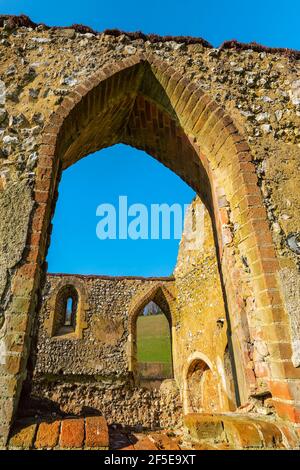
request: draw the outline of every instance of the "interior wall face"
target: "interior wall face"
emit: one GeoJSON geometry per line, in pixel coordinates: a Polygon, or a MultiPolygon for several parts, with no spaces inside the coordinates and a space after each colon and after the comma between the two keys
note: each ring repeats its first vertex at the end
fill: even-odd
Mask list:
{"type": "MultiPolygon", "coordinates": [[[[196,190],[209,210],[212,221],[225,310],[230,322],[230,329],[238,379],[241,401],[245,403],[250,395],[272,394],[274,406],[280,417],[299,425],[299,323],[297,317],[299,306],[299,190],[299,64],[296,58],[277,51],[258,52],[252,49],[210,49],[206,44],[169,41],[132,40],[125,35],[120,36],[84,34],[62,29],[46,29],[42,26],[35,29],[24,27],[0,30],[0,122],[2,140],[0,167],[0,293],[1,297],[0,344],[0,439],[5,443],[27,372],[27,363],[41,289],[44,283],[45,260],[60,171],[88,153],[118,142],[123,142],[144,149],[174,171],[196,190]]],[[[175,324],[187,331],[186,321],[175,324]]],[[[83,323],[79,335],[85,332],[83,323]]]]}
{"type": "Polygon", "coordinates": [[[79,413],[89,408],[99,410],[112,422],[116,421],[134,425],[136,419],[146,426],[177,424],[181,422],[182,404],[193,403],[192,411],[227,411],[235,409],[235,400],[232,370],[225,365],[225,351],[228,344],[226,315],[222,293],[210,217],[202,202],[197,198],[190,207],[185,223],[187,227],[197,209],[198,224],[202,232],[199,245],[190,251],[185,235],[182,239],[174,278],[127,278],[49,274],[42,295],[43,302],[37,316],[36,335],[36,344],[31,350],[31,361],[33,365],[28,382],[29,392],[23,396],[21,409],[28,414],[32,407],[42,410],[59,409],[64,412],[79,413]],[[171,381],[165,381],[161,388],[162,392],[142,390],[137,379],[137,319],[144,306],[153,299],[166,314],[171,327],[175,383],[171,386],[171,381]],[[71,294],[78,299],[74,319],[75,329],[62,331],[66,300],[71,294]],[[138,418],[135,412],[134,399],[142,398],[144,393],[147,406],[138,418]],[[191,371],[194,361],[204,357],[206,370],[203,378],[199,377],[197,366],[191,371]],[[151,393],[157,395],[153,403],[149,400],[151,393]],[[170,412],[170,405],[173,410],[172,418],[166,418],[170,412]],[[109,399],[113,392],[114,398],[112,404],[109,399]]]}
{"type": "Polygon", "coordinates": [[[23,394],[21,408],[23,414],[29,414],[33,408],[42,412],[57,410],[66,413],[77,414],[95,410],[102,413],[110,423],[121,423],[131,425],[141,424],[147,427],[174,426],[181,422],[182,409],[179,392],[172,380],[166,380],[159,390],[142,390],[136,383],[136,370],[132,370],[130,365],[137,364],[137,357],[130,361],[129,349],[131,325],[135,324],[137,317],[133,315],[135,303],[146,296],[157,298],[161,289],[174,290],[174,282],[173,278],[121,278],[111,277],[49,274],[43,292],[43,302],[39,312],[36,328],[36,344],[31,351],[31,360],[33,365],[28,382],[28,391],[23,394]],[[75,315],[76,330],[59,331],[56,326],[61,308],[60,301],[63,292],[76,291],[79,300],[75,315]],[[141,406],[136,407],[138,399],[141,406]],[[81,332],[77,327],[81,324],[81,332]]]}
{"type": "MultiPolygon", "coordinates": [[[[176,322],[173,326],[174,332],[176,375],[181,378],[180,382],[185,411],[233,411],[236,407],[236,398],[234,389],[233,376],[234,359],[232,355],[230,365],[226,369],[226,348],[231,340],[217,260],[215,244],[210,216],[198,197],[190,206],[185,219],[185,229],[180,244],[176,268],[174,273],[175,277],[177,308],[176,322]],[[197,224],[200,234],[198,244],[191,247],[189,229],[193,224],[193,218],[197,224]],[[199,361],[202,367],[196,367],[199,361]]],[[[239,385],[241,389],[245,378],[241,376],[239,385]]]]}

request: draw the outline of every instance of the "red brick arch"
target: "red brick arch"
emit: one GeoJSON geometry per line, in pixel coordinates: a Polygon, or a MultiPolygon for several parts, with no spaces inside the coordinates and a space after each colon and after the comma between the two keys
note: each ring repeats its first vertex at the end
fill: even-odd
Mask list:
{"type": "Polygon", "coordinates": [[[46,248],[45,235],[48,231],[54,204],[59,172],[79,159],[96,150],[121,142],[143,149],[169,167],[197,191],[211,213],[218,242],[219,259],[234,337],[237,344],[235,349],[241,374],[240,384],[245,400],[251,391],[259,391],[260,381],[268,384],[280,414],[296,421],[300,421],[300,414],[292,403],[293,395],[286,378],[300,379],[300,372],[292,367],[289,348],[282,348],[282,339],[285,334],[284,344],[290,345],[287,317],[283,308],[277,280],[278,263],[249,147],[232,120],[211,97],[168,64],[152,55],[138,56],[109,64],[79,85],[64,100],[50,118],[44,132],[40,148],[35,191],[36,209],[33,217],[29,252],[26,263],[17,274],[16,279],[21,278],[32,282],[32,288],[36,290],[38,286],[39,267],[45,259],[46,248]],[[255,306],[255,318],[247,317],[250,341],[265,341],[270,347],[269,361],[256,365],[256,377],[251,367],[251,360],[243,349],[243,342],[234,326],[239,316],[239,299],[235,297],[243,284],[236,269],[232,266],[235,253],[246,258],[250,273],[249,278],[255,306]],[[231,217],[235,222],[235,231],[231,231],[231,217]]]}

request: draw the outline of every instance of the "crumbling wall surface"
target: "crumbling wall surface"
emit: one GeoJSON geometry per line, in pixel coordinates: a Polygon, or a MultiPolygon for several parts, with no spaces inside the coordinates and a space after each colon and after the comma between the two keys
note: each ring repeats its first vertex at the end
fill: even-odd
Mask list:
{"type": "MultiPolygon", "coordinates": [[[[259,324],[261,312],[256,319],[255,301],[251,286],[256,280],[249,280],[249,292],[242,291],[240,304],[236,308],[252,314],[255,325],[249,334],[249,362],[256,363],[255,374],[263,379],[269,374],[266,357],[273,357],[272,374],[280,382],[275,393],[285,402],[280,404],[282,413],[287,419],[298,420],[299,412],[291,410],[291,388],[298,393],[292,382],[299,379],[299,370],[292,367],[291,356],[295,367],[299,365],[299,323],[297,319],[299,275],[299,136],[300,107],[299,54],[281,50],[264,49],[253,45],[244,46],[229,42],[216,50],[203,40],[120,34],[116,31],[97,34],[84,28],[49,28],[23,20],[13,21],[6,17],[0,20],[0,205],[1,237],[0,270],[1,312],[0,329],[0,406],[1,414],[0,435],[6,436],[17,404],[22,382],[26,374],[27,357],[30,349],[30,336],[37,300],[37,289],[40,284],[35,263],[43,266],[45,247],[48,242],[48,227],[43,226],[44,214],[41,205],[46,205],[50,198],[47,169],[41,165],[41,160],[45,163],[50,146],[44,145],[42,159],[41,154],[42,136],[51,114],[57,110],[66,96],[75,101],[87,91],[82,84],[96,73],[119,65],[121,60],[149,54],[163,62],[163,66],[173,66],[176,72],[187,81],[179,87],[180,93],[190,90],[202,90],[232,118],[234,123],[249,145],[279,263],[274,281],[272,268],[274,260],[269,263],[267,248],[263,270],[271,272],[269,284],[280,286],[285,308],[283,315],[277,291],[272,303],[279,302],[277,313],[280,320],[288,313],[290,324],[281,323],[269,339],[269,350],[264,342],[264,329],[270,330],[268,326],[259,324]],[[38,207],[32,214],[33,196],[38,207]],[[283,369],[277,362],[279,357],[285,361],[283,369]],[[48,188],[33,192],[38,180],[40,188],[48,188]],[[288,375],[290,382],[282,387],[282,382],[288,375]],[[290,329],[292,333],[292,352],[290,346],[290,329]],[[35,234],[27,229],[35,226],[35,234]],[[38,232],[43,234],[37,243],[38,232]]],[[[227,223],[228,239],[234,239],[232,250],[236,259],[240,256],[237,247],[241,230],[234,214],[242,212],[231,206],[227,223]]],[[[123,97],[126,102],[118,111],[130,112],[135,91],[129,87],[138,86],[140,77],[126,81],[129,91],[123,97]]],[[[51,175],[51,194],[56,191],[53,171],[51,175]]],[[[249,260],[243,258],[239,260],[247,272],[249,260]]],[[[74,149],[70,149],[78,155],[84,155],[85,149],[74,149]]],[[[192,171],[190,167],[187,181],[193,182],[192,171]]],[[[254,365],[249,364],[249,372],[253,375],[254,365]]],[[[264,214],[259,222],[265,227],[264,214]]],[[[150,78],[143,86],[153,83],[150,78]]],[[[211,129],[204,127],[204,135],[211,129]]],[[[269,306],[269,299],[262,300],[269,306]]],[[[244,211],[243,220],[248,217],[244,211]]],[[[256,274],[250,272],[248,278],[256,274]]]]}
{"type": "Polygon", "coordinates": [[[142,297],[158,285],[164,284],[170,288],[174,282],[172,279],[122,278],[70,275],[53,275],[49,274],[43,293],[43,303],[38,315],[36,345],[31,354],[34,365],[30,387],[30,396],[23,397],[21,409],[23,413],[31,408],[33,401],[37,408],[54,410],[58,409],[62,412],[76,414],[92,409],[104,414],[110,422],[116,422],[133,425],[138,424],[148,427],[169,426],[177,423],[181,412],[181,402],[177,387],[168,386],[168,381],[158,390],[149,390],[137,387],[129,370],[128,341],[131,306],[135,299],[142,297]],[[85,308],[84,328],[80,338],[71,332],[61,335],[57,333],[50,323],[55,320],[51,310],[55,307],[55,298],[64,287],[73,286],[78,289],[79,300],[78,311],[83,303],[85,308]]]}
{"type": "Polygon", "coordinates": [[[226,352],[228,348],[228,326],[214,240],[210,216],[198,196],[191,205],[186,215],[184,232],[180,244],[176,268],[174,272],[175,277],[177,302],[177,317],[173,326],[174,334],[174,350],[176,370],[176,376],[178,376],[186,412],[213,411],[225,411],[234,410],[236,406],[232,369],[229,362],[229,370],[226,364],[226,352]],[[213,380],[209,380],[201,387],[200,383],[201,374],[194,383],[189,378],[192,374],[197,361],[204,363],[207,369],[206,378],[208,373],[212,375],[213,380]],[[204,410],[198,407],[196,398],[198,394],[209,397],[204,410]],[[197,229],[198,236],[196,240],[191,236],[197,229]]]}
{"type": "MultiPolygon", "coordinates": [[[[128,332],[128,325],[131,305],[135,297],[143,296],[155,286],[160,283],[160,279],[138,279],[91,276],[53,275],[47,275],[47,281],[43,293],[43,304],[38,316],[37,342],[34,375],[45,374],[53,375],[57,374],[85,376],[98,376],[107,380],[128,377],[128,354],[127,350],[128,332]],[[54,304],[53,299],[57,294],[59,287],[76,285],[79,279],[85,290],[85,297],[78,302],[85,302],[85,319],[86,325],[81,339],[74,338],[72,334],[60,336],[54,335],[49,335],[49,322],[54,304]]],[[[170,280],[161,281],[168,285],[174,284],[171,277],[170,280]]]]}
{"type": "MultiPolygon", "coordinates": [[[[286,240],[288,235],[299,232],[299,205],[298,190],[299,152],[300,88],[298,60],[281,52],[257,52],[250,47],[246,50],[226,49],[213,49],[194,42],[158,41],[152,42],[148,39],[131,39],[125,34],[115,36],[108,34],[79,33],[72,29],[58,29],[39,26],[35,29],[23,26],[13,30],[8,27],[1,28],[0,85],[1,155],[1,179],[2,189],[9,190],[10,185],[21,179],[29,182],[34,176],[34,169],[38,156],[39,136],[48,117],[62,101],[63,97],[71,93],[75,86],[106,64],[146,51],[156,54],[208,93],[228,111],[247,138],[253,154],[278,251],[291,269],[297,259],[295,251],[289,249],[286,240]]],[[[25,228],[27,218],[23,216],[25,228]]]]}
{"type": "Polygon", "coordinates": [[[183,415],[181,398],[177,386],[173,380],[164,380],[159,388],[150,389],[135,387],[128,383],[115,379],[111,381],[98,379],[85,383],[78,376],[67,382],[63,377],[50,380],[45,379],[35,380],[33,384],[31,399],[22,411],[26,414],[39,412],[43,413],[52,412],[65,413],[74,415],[96,413],[104,415],[109,424],[120,424],[153,429],[158,428],[179,428],[182,424],[183,415]]]}

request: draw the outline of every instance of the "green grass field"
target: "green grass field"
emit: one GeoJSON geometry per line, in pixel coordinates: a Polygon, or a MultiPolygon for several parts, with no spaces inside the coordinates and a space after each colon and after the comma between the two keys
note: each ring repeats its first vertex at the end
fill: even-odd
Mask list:
{"type": "Polygon", "coordinates": [[[156,362],[170,364],[171,362],[171,346],[169,324],[166,318],[162,313],[158,315],[140,316],[137,321],[137,345],[138,355],[137,353],[138,362],[156,362]]]}

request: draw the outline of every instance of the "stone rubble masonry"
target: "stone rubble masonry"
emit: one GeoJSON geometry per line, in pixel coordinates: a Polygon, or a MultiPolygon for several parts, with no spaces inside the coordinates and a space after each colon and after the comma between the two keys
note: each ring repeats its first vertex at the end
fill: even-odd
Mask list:
{"type": "MultiPolygon", "coordinates": [[[[45,278],[45,261],[61,171],[90,153],[117,143],[129,144],[148,153],[173,171],[195,190],[207,208],[216,249],[210,259],[192,254],[186,279],[178,273],[175,277],[174,309],[173,336],[175,375],[185,410],[191,408],[189,386],[202,370],[205,384],[212,384],[213,400],[209,405],[206,393],[202,402],[211,408],[226,407],[258,400],[263,409],[272,395],[272,406],[279,417],[293,423],[299,433],[300,415],[299,380],[299,323],[298,319],[300,282],[299,269],[299,188],[300,98],[299,53],[231,42],[215,49],[202,40],[123,34],[112,31],[97,34],[82,27],[67,30],[36,25],[25,17],[5,17],[0,20],[0,241],[0,426],[1,445],[6,443],[25,378],[30,376],[26,369],[35,338],[35,322],[45,278]],[[196,321],[188,327],[188,316],[204,318],[210,294],[220,310],[218,318],[212,317],[210,334],[216,341],[221,334],[220,349],[213,358],[208,351],[195,350],[203,344],[201,329],[196,332],[196,321]],[[197,277],[204,280],[203,304],[196,290],[197,277]],[[190,344],[188,357],[180,360],[186,344],[190,344]],[[232,389],[238,390],[238,400],[234,400],[232,389]],[[225,347],[224,331],[228,332],[228,345],[225,347]],[[209,278],[215,282],[208,292],[209,278]],[[217,329],[211,327],[216,319],[217,329]]],[[[85,335],[86,324],[79,322],[78,336],[85,335]]]]}
{"type": "Polygon", "coordinates": [[[141,425],[152,428],[163,427],[178,427],[182,421],[182,407],[178,389],[173,380],[165,380],[159,390],[142,389],[134,379],[134,374],[137,361],[130,354],[132,343],[136,345],[136,323],[137,317],[149,300],[154,300],[169,317],[175,305],[169,305],[166,298],[173,298],[171,292],[175,290],[174,278],[161,278],[121,277],[48,274],[43,294],[43,302],[38,315],[36,341],[36,346],[31,353],[35,366],[31,376],[31,395],[22,400],[21,411],[39,406],[42,411],[50,401],[64,413],[79,415],[92,408],[100,411],[110,424],[119,423],[130,425],[141,425]],[[56,320],[57,299],[66,288],[68,293],[71,286],[77,289],[78,297],[75,329],[61,335],[54,324],[56,320]],[[77,321],[86,326],[78,336],[77,321]]]}

